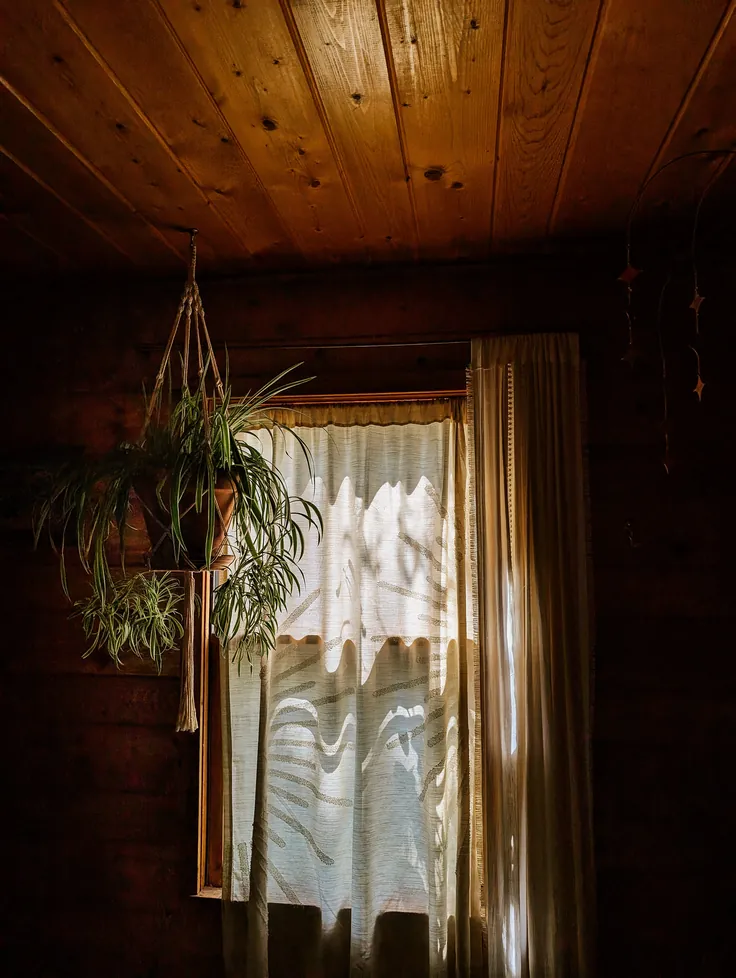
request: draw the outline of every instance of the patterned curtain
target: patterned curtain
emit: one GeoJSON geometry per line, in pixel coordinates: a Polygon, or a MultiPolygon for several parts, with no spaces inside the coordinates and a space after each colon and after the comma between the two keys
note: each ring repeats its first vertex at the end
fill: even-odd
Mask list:
{"type": "Polygon", "coordinates": [[[446,976],[482,974],[482,853],[477,647],[475,643],[468,496],[467,428],[464,399],[423,403],[332,407],[289,418],[312,451],[315,476],[313,484],[304,458],[279,436],[274,442],[273,454],[292,491],[313,498],[325,519],[322,544],[312,535],[301,563],[305,583],[284,614],[276,649],[252,666],[223,665],[225,769],[225,939],[231,976],[276,974],[280,947],[290,946],[284,973],[446,976]]]}

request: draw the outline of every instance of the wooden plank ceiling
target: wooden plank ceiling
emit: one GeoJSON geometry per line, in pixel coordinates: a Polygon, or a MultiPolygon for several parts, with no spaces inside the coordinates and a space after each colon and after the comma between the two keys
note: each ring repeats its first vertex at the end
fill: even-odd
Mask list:
{"type": "MultiPolygon", "coordinates": [[[[180,227],[198,227],[201,263],[214,270],[416,260],[482,259],[494,253],[561,250],[569,242],[620,235],[637,190],[659,165],[678,154],[736,145],[736,0],[127,0],[0,0],[0,270],[117,269],[161,271],[183,266],[188,242],[180,227]]],[[[656,181],[650,199],[686,207],[724,161],[692,157],[656,181]]]]}

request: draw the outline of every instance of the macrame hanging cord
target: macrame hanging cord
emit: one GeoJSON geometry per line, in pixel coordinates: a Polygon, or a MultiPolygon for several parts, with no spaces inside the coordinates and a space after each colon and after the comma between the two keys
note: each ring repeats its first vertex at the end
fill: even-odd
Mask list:
{"type": "MultiPolygon", "coordinates": [[[[155,413],[158,418],[162,408],[164,385],[168,373],[171,378],[171,356],[179,330],[183,322],[182,381],[182,390],[189,390],[190,365],[196,352],[197,369],[196,374],[196,389],[201,395],[205,442],[209,445],[211,412],[217,396],[224,402],[225,392],[208,329],[196,277],[197,250],[196,245],[197,229],[190,229],[190,260],[187,280],[168,339],[152,393],[147,405],[144,422],[139,439],[139,444],[144,442],[155,413]],[[210,369],[214,383],[209,400],[206,382],[210,369]]],[[[161,532],[157,540],[152,540],[150,557],[154,556],[164,542],[172,538],[171,528],[161,521],[155,513],[141,500],[149,519],[161,532]]],[[[215,514],[222,530],[226,530],[225,520],[216,496],[215,501],[215,514]]],[[[185,551],[177,551],[177,556],[192,569],[199,569],[185,551]]],[[[193,503],[180,514],[183,518],[193,508],[193,503]]],[[[223,533],[223,548],[226,544],[227,534],[223,533]]],[[[218,550],[211,555],[215,558],[221,556],[218,550]]]]}
{"type": "Polygon", "coordinates": [[[185,611],[184,632],[182,648],[180,686],[180,700],[176,728],[176,732],[196,732],[198,728],[194,691],[194,644],[195,616],[195,574],[191,571],[185,571],[185,611]]]}
{"type": "MultiPolygon", "coordinates": [[[[171,330],[148,405],[140,440],[144,439],[155,410],[160,410],[164,382],[174,344],[183,318],[184,322],[184,346],[182,364],[182,387],[188,390],[190,354],[193,324],[198,366],[197,384],[204,394],[207,371],[212,370],[216,394],[224,400],[225,393],[208,330],[198,285],[195,278],[197,254],[196,243],[197,228],[190,231],[190,260],[188,278],[171,330]],[[206,360],[203,352],[206,345],[206,360]]],[[[209,409],[205,396],[203,407],[206,433],[209,420],[209,409]]]]}
{"type": "MultiPolygon", "coordinates": [[[[171,353],[183,321],[182,390],[189,390],[190,363],[193,347],[196,352],[196,389],[201,394],[205,442],[209,447],[211,407],[206,388],[207,373],[211,369],[213,378],[212,407],[218,395],[224,403],[225,393],[207,326],[199,289],[196,280],[196,228],[190,231],[190,259],[188,276],[157,375],[153,391],[147,406],[140,442],[144,442],[154,414],[160,415],[165,379],[170,368],[171,353]]],[[[196,622],[195,593],[195,566],[183,551],[180,555],[190,566],[184,573],[185,611],[181,665],[180,700],[176,728],[177,732],[195,732],[198,728],[194,689],[195,626],[196,622]]],[[[171,531],[146,507],[149,514],[162,531],[158,541],[151,544],[153,553],[167,537],[171,537],[171,531]]],[[[215,510],[222,529],[226,530],[225,520],[215,495],[215,510]]]]}

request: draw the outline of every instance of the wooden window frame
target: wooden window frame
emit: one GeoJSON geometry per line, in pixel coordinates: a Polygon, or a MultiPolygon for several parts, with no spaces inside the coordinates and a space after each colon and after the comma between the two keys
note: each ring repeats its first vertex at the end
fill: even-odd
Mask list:
{"type": "MultiPolygon", "coordinates": [[[[199,678],[199,721],[200,725],[199,758],[198,856],[197,865],[196,897],[222,898],[223,816],[222,725],[221,720],[221,653],[218,641],[210,632],[208,625],[213,591],[217,584],[216,571],[202,577],[209,582],[202,589],[202,630],[198,668],[199,678]]],[[[467,391],[455,390],[339,395],[310,395],[275,398],[273,404],[280,407],[303,407],[311,405],[358,403],[372,404],[402,401],[417,401],[451,397],[466,397],[467,391]]]]}
{"type": "Polygon", "coordinates": [[[222,725],[220,721],[220,645],[209,626],[212,595],[218,582],[216,571],[202,577],[208,581],[202,592],[202,630],[198,668],[199,684],[199,788],[196,897],[221,898],[222,890],[223,818],[222,725]]]}

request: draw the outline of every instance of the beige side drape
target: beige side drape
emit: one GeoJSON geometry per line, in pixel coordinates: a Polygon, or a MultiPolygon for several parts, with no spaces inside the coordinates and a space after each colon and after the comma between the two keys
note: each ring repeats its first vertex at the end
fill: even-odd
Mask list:
{"type": "Polygon", "coordinates": [[[475,462],[478,535],[478,590],[483,726],[483,794],[490,978],[585,978],[592,973],[594,906],[589,748],[589,632],[578,343],[574,335],[535,335],[474,340],[470,381],[475,434],[475,462]]]}

